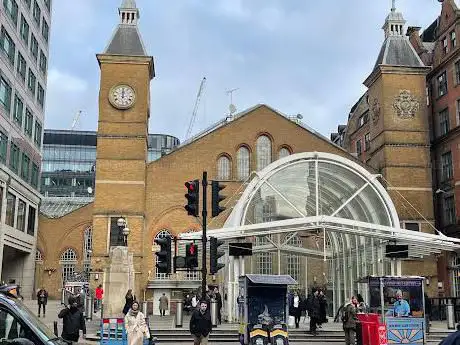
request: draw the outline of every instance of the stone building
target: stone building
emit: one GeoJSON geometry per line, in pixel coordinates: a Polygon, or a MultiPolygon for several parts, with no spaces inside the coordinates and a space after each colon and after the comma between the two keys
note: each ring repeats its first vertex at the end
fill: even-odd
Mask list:
{"type": "MultiPolygon", "coordinates": [[[[387,187],[403,223],[419,231],[430,232],[429,222],[433,220],[428,125],[422,103],[425,98],[425,77],[429,70],[418,57],[403,32],[404,20],[393,8],[385,23],[385,40],[375,68],[364,83],[369,89],[354,108],[346,128],[341,127],[340,141],[346,150],[299,122],[266,105],[260,104],[222,121],[155,161],[147,164],[147,133],[150,114],[149,102],[150,82],[155,77],[154,60],[145,50],[137,25],[139,13],[133,2],[124,0],[120,10],[120,22],[104,53],[97,56],[101,71],[96,168],[96,190],[94,202],[64,205],[67,211],[52,219],[52,209],[40,215],[36,280],[48,290],[53,297],[59,296],[63,273],[68,269],[83,270],[86,264],[91,266],[90,282],[93,286],[106,283],[110,248],[120,244],[117,220],[124,217],[129,227],[128,248],[133,255],[135,278],[134,291],[140,299],[153,299],[156,312],[159,295],[178,296],[181,291],[195,289],[200,286],[200,276],[194,273],[174,274],[168,277],[156,272],[154,240],[159,237],[201,230],[201,225],[184,210],[185,181],[200,179],[203,171],[208,171],[208,179],[224,181],[227,211],[209,223],[211,229],[221,227],[252,177],[271,163],[294,153],[315,152],[330,153],[358,163],[372,173],[381,173],[381,183],[387,187]],[[356,158],[359,140],[367,140],[356,158]]],[[[307,282],[305,259],[293,254],[273,255],[269,253],[258,253],[247,261],[251,271],[258,273],[284,273],[294,275],[302,289],[317,285],[327,286],[329,273],[324,261],[309,258],[307,282]]],[[[404,274],[428,274],[435,287],[437,281],[436,262],[410,261],[401,267],[404,274]]],[[[305,247],[319,247],[320,236],[282,238],[292,246],[305,247]]],[[[267,199],[267,210],[262,209],[262,218],[270,219],[274,208],[267,199]]],[[[262,238],[251,238],[257,245],[267,240],[262,238]]],[[[215,282],[209,276],[209,282],[220,283],[219,276],[215,282]]],[[[178,247],[179,254],[184,250],[181,243],[178,247]]]]}

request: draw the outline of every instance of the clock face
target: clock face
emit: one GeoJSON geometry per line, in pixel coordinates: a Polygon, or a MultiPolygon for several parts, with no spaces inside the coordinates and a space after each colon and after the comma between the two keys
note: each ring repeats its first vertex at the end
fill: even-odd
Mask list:
{"type": "Polygon", "coordinates": [[[129,108],[134,104],[135,100],[135,93],[132,87],[125,85],[119,85],[112,88],[109,95],[109,99],[113,106],[120,109],[125,109],[129,108]]]}

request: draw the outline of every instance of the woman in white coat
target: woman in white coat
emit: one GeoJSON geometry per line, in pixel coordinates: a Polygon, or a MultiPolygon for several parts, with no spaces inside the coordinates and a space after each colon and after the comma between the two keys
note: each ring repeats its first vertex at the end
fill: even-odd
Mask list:
{"type": "Polygon", "coordinates": [[[127,334],[128,345],[142,345],[144,338],[150,339],[150,336],[149,328],[145,321],[145,317],[143,313],[139,311],[139,304],[136,300],[132,305],[131,308],[125,317],[125,327],[127,334]]]}

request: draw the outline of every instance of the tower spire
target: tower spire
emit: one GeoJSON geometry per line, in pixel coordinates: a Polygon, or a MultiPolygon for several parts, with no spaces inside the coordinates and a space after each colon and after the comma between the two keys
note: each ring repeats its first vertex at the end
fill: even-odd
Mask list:
{"type": "Polygon", "coordinates": [[[136,5],[136,1],[134,0],[122,0],[122,3],[119,9],[120,20],[120,24],[133,25],[137,25],[137,22],[140,16],[139,15],[139,10],[136,5]]]}
{"type": "Polygon", "coordinates": [[[385,22],[384,26],[382,28],[385,33],[385,38],[388,38],[390,36],[404,36],[404,26],[406,22],[403,17],[402,12],[397,12],[396,7],[396,0],[392,0],[392,4],[391,11],[388,15],[385,22]]]}
{"type": "Polygon", "coordinates": [[[121,4],[118,10],[120,18],[120,22],[117,26],[108,45],[105,50],[105,54],[123,55],[130,56],[147,56],[146,50],[142,41],[140,33],[138,28],[139,10],[136,5],[136,0],[122,0],[121,4]]]}

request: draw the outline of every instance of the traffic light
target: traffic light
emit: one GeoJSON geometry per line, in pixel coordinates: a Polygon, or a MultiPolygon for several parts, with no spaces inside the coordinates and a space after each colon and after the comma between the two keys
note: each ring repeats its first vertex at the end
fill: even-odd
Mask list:
{"type": "Polygon", "coordinates": [[[194,268],[198,267],[198,248],[196,244],[194,243],[188,243],[186,246],[186,267],[189,268],[194,268]]]}
{"type": "Polygon", "coordinates": [[[222,207],[218,204],[227,197],[226,196],[220,195],[220,191],[224,189],[227,186],[222,184],[218,181],[212,181],[211,185],[212,187],[212,199],[211,203],[212,209],[212,217],[215,217],[225,210],[225,207],[222,207]]]}
{"type": "Polygon", "coordinates": [[[185,185],[187,189],[187,194],[185,194],[185,196],[187,200],[187,205],[183,207],[187,210],[188,215],[192,215],[193,216],[198,217],[199,213],[199,180],[194,180],[192,181],[185,182],[185,185]]]}
{"type": "Polygon", "coordinates": [[[158,273],[171,274],[172,258],[171,247],[172,241],[171,236],[155,239],[154,242],[160,246],[160,251],[156,252],[157,260],[156,266],[158,269],[158,273]]]}
{"type": "Polygon", "coordinates": [[[218,263],[218,259],[226,253],[218,250],[218,247],[225,243],[224,242],[214,237],[210,237],[210,274],[214,275],[215,274],[226,265],[218,263]]]}

